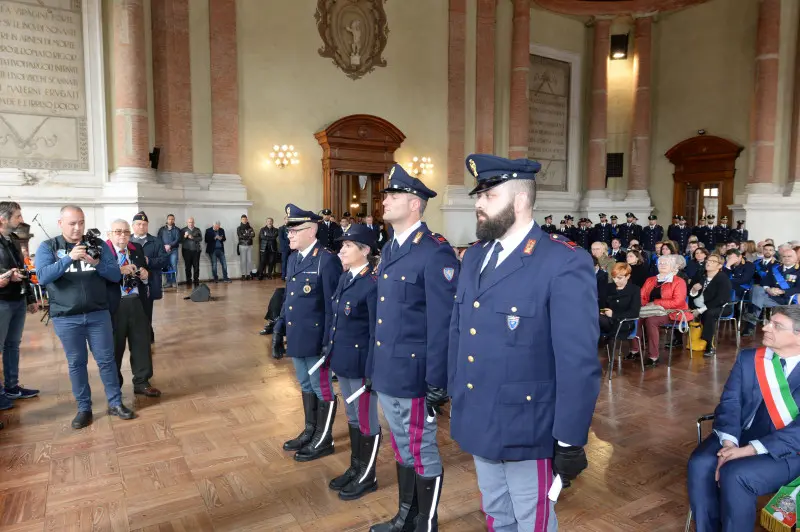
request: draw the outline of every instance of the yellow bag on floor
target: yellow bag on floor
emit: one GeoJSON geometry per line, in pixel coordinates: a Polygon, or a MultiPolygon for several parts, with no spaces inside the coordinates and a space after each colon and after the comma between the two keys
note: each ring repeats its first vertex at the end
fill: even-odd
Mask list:
{"type": "Polygon", "coordinates": [[[702,330],[702,324],[698,322],[690,322],[689,327],[689,332],[690,342],[684,345],[687,350],[691,344],[691,349],[694,351],[704,351],[706,348],[707,342],[701,338],[702,330]]]}

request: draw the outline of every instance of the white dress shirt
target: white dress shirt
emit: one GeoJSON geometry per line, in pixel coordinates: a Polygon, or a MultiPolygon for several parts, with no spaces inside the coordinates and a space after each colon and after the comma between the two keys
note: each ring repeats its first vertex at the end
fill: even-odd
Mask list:
{"type": "Polygon", "coordinates": [[[497,267],[519,246],[532,229],[534,223],[532,220],[529,224],[511,234],[507,234],[502,238],[495,240],[489,250],[485,258],[481,267],[481,272],[485,268],[491,258],[494,247],[498,241],[501,243],[503,248],[498,255],[495,267],[497,267]]]}
{"type": "Polygon", "coordinates": [[[301,258],[301,262],[311,251],[315,246],[317,244],[317,240],[313,240],[315,241],[308,247],[299,253],[301,258]]]}
{"type": "MultiPolygon", "coordinates": [[[[800,355],[796,355],[796,356],[784,358],[785,364],[784,375],[788,378],[791,373],[800,362],[800,355]]],[[[739,444],[738,439],[731,435],[720,431],[716,430],[714,431],[718,436],[722,445],[726,439],[734,443],[738,448],[739,444]]],[[[753,446],[758,455],[768,454],[767,450],[759,440],[753,440],[748,443],[753,446]]],[[[754,420],[755,413],[748,421],[744,428],[747,429],[751,426],[754,420]]],[[[778,356],[775,352],[772,357],[778,356]]]]}
{"type": "Polygon", "coordinates": [[[397,241],[399,247],[402,247],[405,242],[411,234],[421,226],[422,221],[418,221],[403,232],[399,233],[395,232],[394,236],[394,240],[397,241]]]}

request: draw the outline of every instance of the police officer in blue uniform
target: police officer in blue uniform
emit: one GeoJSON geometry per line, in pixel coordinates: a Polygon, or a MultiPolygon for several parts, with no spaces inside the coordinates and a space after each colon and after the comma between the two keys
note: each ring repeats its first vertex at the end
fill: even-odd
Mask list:
{"type": "Polygon", "coordinates": [[[332,298],[342,272],[340,259],[317,240],[318,221],[322,218],[312,212],[304,210],[292,204],[287,204],[286,209],[290,249],[295,251],[288,262],[286,274],[286,294],[280,315],[275,322],[273,336],[273,356],[280,359],[284,353],[292,359],[301,388],[305,421],[305,428],[297,437],[284,443],[284,451],[296,451],[295,460],[303,462],[312,460],[334,453],[332,430],[336,412],[336,399],[332,392],[331,375],[325,363],[310,375],[309,371],[329,352],[329,336],[333,320],[332,298]],[[284,337],[287,341],[287,348],[283,347],[284,337]]]}
{"type": "MultiPolygon", "coordinates": [[[[621,226],[617,222],[619,218],[615,215],[611,215],[610,219],[611,221],[611,235],[612,241],[614,238],[621,239],[621,226]]],[[[622,240],[619,241],[622,243],[622,240]]]]}
{"type": "Polygon", "coordinates": [[[706,223],[696,226],[693,234],[698,237],[699,242],[703,243],[706,249],[710,251],[714,250],[716,242],[716,234],[714,228],[714,224],[715,216],[712,214],[705,217],[706,223]]]}
{"type": "Polygon", "coordinates": [[[620,227],[618,236],[620,239],[623,247],[627,247],[629,245],[630,241],[634,239],[640,242],[642,241],[641,234],[642,236],[642,227],[636,223],[637,219],[633,212],[628,212],[626,215],[627,222],[620,227]]]}
{"type": "Polygon", "coordinates": [[[738,226],[730,231],[730,241],[734,241],[740,243],[749,240],[748,230],[744,228],[745,222],[744,220],[740,220],[736,222],[738,226]]]}
{"type": "Polygon", "coordinates": [[[591,238],[590,221],[586,218],[581,218],[579,221],[579,227],[575,233],[575,242],[581,247],[588,251],[590,249],[592,241],[591,238]]]}
{"type": "Polygon", "coordinates": [[[656,243],[662,241],[664,234],[663,227],[657,224],[657,217],[654,213],[648,216],[649,225],[642,229],[642,238],[641,242],[644,250],[650,252],[654,252],[656,243]]]}
{"type": "Polygon", "coordinates": [[[542,226],[542,230],[549,234],[557,233],[558,229],[552,222],[553,216],[551,214],[546,216],[544,220],[546,222],[542,226]]]}
{"type": "MultiPolygon", "coordinates": [[[[366,384],[366,368],[374,347],[374,331],[376,319],[377,284],[375,273],[377,262],[375,244],[375,232],[365,225],[353,224],[338,240],[341,247],[339,256],[346,271],[341,276],[333,298],[334,315],[330,336],[330,368],[336,373],[343,399],[352,396],[366,384]]],[[[351,447],[350,467],[341,475],[333,479],[328,486],[338,492],[341,500],[354,500],[377,489],[376,462],[381,436],[378,414],[377,395],[374,391],[361,393],[352,403],[345,403],[351,447]]]]}
{"type": "Polygon", "coordinates": [[[678,244],[678,252],[681,254],[685,253],[687,249],[689,238],[691,235],[691,229],[686,224],[686,218],[680,214],[678,217],[678,225],[673,230],[672,234],[669,238],[678,244]]]}
{"type": "MultiPolygon", "coordinates": [[[[667,234],[667,239],[672,240],[677,242],[676,235],[676,229],[679,224],[679,214],[674,214],[672,218],[672,223],[668,226],[666,234],[667,234]]],[[[682,254],[684,250],[680,250],[682,254]]]]}
{"type": "Polygon", "coordinates": [[[384,245],[377,274],[378,295],[374,353],[367,371],[371,378],[371,389],[378,392],[379,401],[390,428],[397,467],[399,491],[399,511],[390,521],[372,526],[372,532],[438,531],[437,510],[443,479],[443,468],[436,440],[437,427],[435,409],[446,402],[448,329],[460,264],[451,246],[444,237],[430,231],[421,220],[428,200],[437,195],[421,181],[411,176],[399,165],[394,165],[390,171],[384,206],[384,219],[394,227],[394,237],[384,245]]]}
{"type": "Polygon", "coordinates": [[[319,224],[318,234],[317,237],[324,247],[325,247],[337,254],[341,244],[337,239],[342,235],[342,228],[332,218],[332,211],[329,209],[323,209],[321,213],[323,217],[319,224]]]}
{"type": "Polygon", "coordinates": [[[714,232],[715,242],[717,244],[725,243],[726,244],[731,241],[730,236],[731,229],[728,225],[728,218],[725,214],[720,220],[720,224],[713,228],[714,232]]]}
{"type": "Polygon", "coordinates": [[[610,248],[612,237],[612,228],[608,221],[605,213],[599,213],[599,223],[595,225],[594,232],[593,241],[605,242],[610,248]]]}
{"type": "Polygon", "coordinates": [[[495,531],[557,530],[557,523],[548,494],[555,473],[564,481],[572,481],[588,464],[584,451],[600,385],[601,368],[596,354],[599,329],[597,314],[597,290],[592,258],[559,235],[545,235],[532,219],[535,198],[535,175],[540,163],[522,159],[513,161],[490,155],[470,155],[466,163],[476,177],[477,243],[465,252],[450,328],[448,389],[452,398],[451,435],[463,450],[473,455],[486,519],[495,531]]]}

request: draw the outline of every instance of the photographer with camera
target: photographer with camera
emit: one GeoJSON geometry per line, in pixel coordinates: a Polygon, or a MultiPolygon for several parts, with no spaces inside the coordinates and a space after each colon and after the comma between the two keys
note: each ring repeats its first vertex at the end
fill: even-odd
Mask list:
{"type": "Polygon", "coordinates": [[[12,400],[36,397],[40,391],[21,387],[18,382],[20,353],[19,349],[27,312],[35,313],[38,309],[35,297],[26,274],[23,256],[19,245],[17,236],[13,233],[23,222],[20,205],[16,202],[4,201],[0,203],[0,349],[2,356],[4,379],[4,387],[0,389],[0,411],[14,407],[12,400]]]}
{"type": "MultiPolygon", "coordinates": [[[[130,353],[130,364],[133,375],[134,394],[150,397],[159,397],[162,392],[150,385],[149,379],[153,376],[152,355],[150,343],[150,328],[145,309],[147,294],[147,286],[152,279],[142,246],[131,241],[131,228],[125,220],[119,219],[112,222],[107,243],[119,265],[123,280],[117,283],[108,282],[109,308],[112,318],[115,358],[120,386],[123,382],[121,371],[123,357],[127,343],[130,353]]],[[[161,271],[155,270],[153,276],[159,276],[161,271]]]]}
{"type": "Polygon", "coordinates": [[[127,420],[135,418],[134,412],[122,404],[121,389],[115,362],[111,319],[106,285],[107,281],[118,283],[121,278],[120,269],[107,245],[96,236],[100,232],[92,229],[84,236],[85,220],[84,213],[79,206],[68,205],[61,208],[58,224],[63,234],[40,244],[35,257],[35,263],[40,285],[47,286],[50,302],[50,313],[54,327],[66,354],[73,394],[77,402],[78,412],[72,423],[73,429],[81,429],[91,424],[93,419],[91,396],[87,366],[88,360],[87,341],[97,364],[108,402],[108,414],[127,420]]]}

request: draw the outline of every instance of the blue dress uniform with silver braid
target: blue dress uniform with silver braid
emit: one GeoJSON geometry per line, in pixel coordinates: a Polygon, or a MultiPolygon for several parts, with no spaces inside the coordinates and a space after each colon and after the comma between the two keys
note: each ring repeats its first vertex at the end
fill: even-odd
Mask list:
{"type": "Polygon", "coordinates": [[[605,242],[610,249],[612,238],[617,235],[612,235],[612,226],[608,223],[606,213],[599,213],[600,222],[594,226],[593,241],[605,242]]]}
{"type": "MultiPolygon", "coordinates": [[[[644,250],[651,252],[655,251],[655,244],[663,239],[664,233],[662,226],[657,224],[645,226],[642,230],[642,239],[641,244],[644,250]]],[[[657,216],[652,214],[648,217],[648,221],[657,221],[657,216]]]]}
{"type": "MultiPolygon", "coordinates": [[[[547,497],[555,473],[570,481],[586,466],[584,447],[599,391],[601,370],[597,355],[598,326],[596,281],[591,257],[560,235],[547,235],[532,221],[528,227],[494,241],[476,243],[464,253],[450,329],[448,390],[452,399],[451,436],[464,451],[474,455],[482,504],[491,531],[508,532],[523,530],[557,530],[553,504],[547,497]]],[[[511,179],[534,179],[540,163],[522,159],[513,161],[489,155],[471,155],[467,160],[479,184],[471,193],[480,193],[511,179]]]]}
{"type": "MultiPolygon", "coordinates": [[[[436,510],[442,485],[442,464],[436,440],[437,424],[431,408],[446,399],[448,329],[460,265],[451,246],[444,237],[430,231],[425,223],[417,222],[402,233],[395,232],[394,237],[384,245],[378,270],[378,298],[374,353],[367,371],[391,430],[399,483],[399,511],[391,521],[372,526],[372,532],[397,532],[411,530],[428,532],[438,530],[436,510]]],[[[401,166],[395,164],[390,172],[389,187],[383,192],[413,194],[426,201],[437,194],[419,180],[407,174],[401,166]]]]}
{"type": "Polygon", "coordinates": [[[693,234],[697,237],[699,242],[703,243],[705,247],[709,252],[714,250],[716,243],[716,232],[713,224],[715,217],[714,215],[708,215],[705,219],[707,223],[706,225],[699,225],[694,228],[693,234]]]}
{"type": "MultiPolygon", "coordinates": [[[[374,348],[374,333],[376,318],[377,280],[372,267],[364,257],[363,264],[351,264],[350,270],[342,274],[333,297],[334,315],[330,335],[330,367],[337,375],[342,396],[344,400],[366,385],[366,369],[374,348]]],[[[329,483],[329,487],[338,492],[341,500],[353,500],[377,489],[376,462],[381,436],[378,414],[377,395],[374,391],[362,393],[353,403],[345,404],[351,447],[351,460],[349,469],[329,483]]],[[[369,246],[371,256],[376,254],[375,232],[362,224],[352,224],[344,234],[337,238],[336,244],[341,248],[343,242],[352,242],[369,246]]]]}
{"type": "MultiPolygon", "coordinates": [[[[296,251],[289,259],[286,274],[286,294],[280,315],[275,322],[273,336],[273,352],[276,359],[282,356],[284,334],[287,340],[286,355],[292,358],[302,391],[305,419],[305,427],[298,437],[284,443],[284,450],[297,452],[295,459],[299,461],[308,461],[333,453],[332,428],[336,411],[336,399],[332,392],[330,373],[324,365],[310,376],[308,372],[328,350],[330,328],[333,318],[332,297],[342,272],[340,259],[316,240],[308,249],[296,251]]],[[[308,223],[316,224],[322,218],[311,211],[303,210],[292,204],[287,204],[286,209],[289,228],[308,223]]]]}
{"type": "Polygon", "coordinates": [[[687,248],[689,239],[692,233],[691,228],[684,224],[682,226],[679,222],[685,222],[686,218],[682,215],[678,217],[679,224],[674,227],[672,231],[672,235],[668,239],[675,241],[678,245],[678,250],[679,254],[685,253],[687,248]]]}

